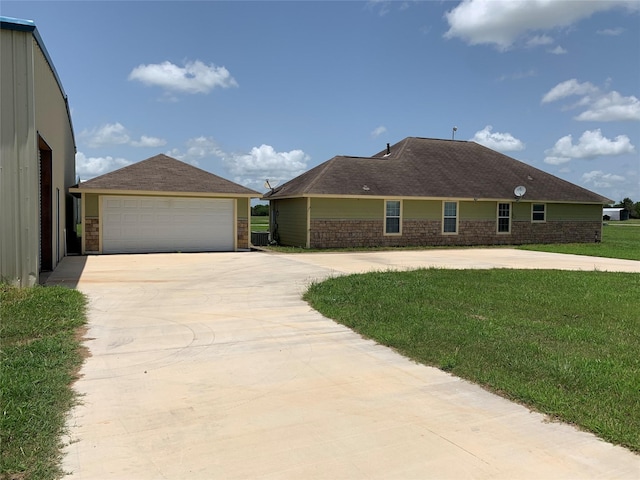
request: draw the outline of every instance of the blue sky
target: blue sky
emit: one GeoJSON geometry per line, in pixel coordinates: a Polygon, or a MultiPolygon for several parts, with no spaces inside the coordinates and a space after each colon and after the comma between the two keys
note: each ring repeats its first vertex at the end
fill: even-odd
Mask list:
{"type": "Polygon", "coordinates": [[[162,152],[262,192],[265,179],[281,183],[337,155],[370,156],[409,136],[451,139],[454,125],[456,140],[473,140],[617,201],[627,196],[640,202],[640,1],[527,1],[494,0],[436,1],[284,1],[198,1],[37,2],[1,0],[1,15],[35,20],[69,98],[77,145],[77,172],[83,181],[162,152]]]}

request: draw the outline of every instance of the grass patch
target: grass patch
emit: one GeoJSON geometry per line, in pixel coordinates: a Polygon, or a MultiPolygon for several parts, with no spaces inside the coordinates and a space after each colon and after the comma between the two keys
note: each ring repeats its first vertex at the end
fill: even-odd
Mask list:
{"type": "Polygon", "coordinates": [[[76,400],[71,386],[82,363],[82,355],[79,336],[80,329],[85,323],[86,299],[80,292],[61,287],[39,287],[19,289],[0,284],[0,354],[1,368],[0,393],[1,397],[0,426],[0,479],[52,479],[61,477],[61,436],[64,432],[66,415],[76,400]]]}
{"type": "Polygon", "coordinates": [[[251,216],[251,231],[257,232],[264,231],[269,231],[269,216],[251,216]]]}
{"type": "Polygon", "coordinates": [[[383,272],[337,277],[311,286],[304,297],[315,309],[360,333],[419,362],[437,367],[479,384],[510,399],[527,405],[539,411],[592,432],[606,440],[638,452],[640,447],[640,310],[637,306],[637,293],[640,289],[640,275],[626,273],[557,271],[553,270],[453,270],[424,269],[408,272],[383,272]]]}
{"type": "Polygon", "coordinates": [[[544,244],[527,245],[516,247],[521,249],[547,252],[572,254],[624,259],[633,260],[640,260],[640,221],[636,220],[630,220],[623,222],[607,222],[603,226],[601,243],[544,244]]]}

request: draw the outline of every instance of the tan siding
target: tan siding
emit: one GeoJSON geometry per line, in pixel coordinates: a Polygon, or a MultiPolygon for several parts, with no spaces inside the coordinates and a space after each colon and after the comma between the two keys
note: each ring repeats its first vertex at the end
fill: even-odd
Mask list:
{"type": "Polygon", "coordinates": [[[547,203],[547,221],[593,221],[602,220],[602,205],[563,204],[551,203],[547,203]]]}
{"type": "Polygon", "coordinates": [[[250,199],[248,198],[238,198],[236,199],[237,203],[237,218],[240,219],[248,219],[249,213],[249,203],[250,199]]]}
{"type": "Polygon", "coordinates": [[[441,220],[442,205],[442,201],[412,200],[403,200],[403,218],[406,219],[441,220]]]}
{"type": "Polygon", "coordinates": [[[35,129],[35,122],[33,60],[34,40],[30,33],[7,30],[0,30],[0,160],[1,164],[0,189],[0,280],[22,286],[32,286],[38,281],[39,263],[39,217],[37,137],[35,129]]]}
{"type": "Polygon", "coordinates": [[[384,212],[384,201],[381,199],[352,199],[346,198],[342,199],[336,198],[311,198],[311,217],[313,220],[326,219],[379,219],[384,212]]]}
{"type": "Polygon", "coordinates": [[[496,220],[496,214],[497,202],[481,201],[475,202],[471,201],[459,201],[459,214],[460,220],[468,220],[491,221],[496,220]]]}
{"type": "Polygon", "coordinates": [[[99,195],[86,193],[87,194],[83,194],[85,197],[85,211],[84,213],[86,217],[99,217],[99,195]]]}
{"type": "Polygon", "coordinates": [[[274,207],[275,217],[273,220],[277,225],[277,230],[271,233],[277,237],[278,243],[282,245],[306,247],[307,241],[307,198],[297,198],[295,199],[274,200],[274,207]]]}
{"type": "Polygon", "coordinates": [[[531,210],[532,206],[531,202],[512,202],[512,221],[531,221],[531,210]]]}

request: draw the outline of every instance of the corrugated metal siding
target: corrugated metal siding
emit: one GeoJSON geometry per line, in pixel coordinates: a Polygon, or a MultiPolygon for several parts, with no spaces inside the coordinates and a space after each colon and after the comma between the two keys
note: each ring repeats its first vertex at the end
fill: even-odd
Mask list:
{"type": "Polygon", "coordinates": [[[33,36],[29,33],[10,30],[0,30],[0,217],[0,276],[3,281],[22,286],[31,286],[38,282],[39,260],[39,235],[38,156],[35,123],[33,36]]]}
{"type": "Polygon", "coordinates": [[[51,244],[53,251],[53,269],[65,254],[65,229],[71,233],[74,227],[71,213],[67,222],[67,205],[72,208],[73,198],[68,192],[68,188],[75,183],[75,148],[71,124],[67,114],[66,100],[61,90],[55,75],[44,54],[36,42],[34,50],[35,98],[35,120],[38,133],[51,149],[52,159],[52,178],[51,193],[55,197],[58,190],[61,198],[52,198],[53,209],[52,213],[53,223],[51,244]]]}
{"type": "Polygon", "coordinates": [[[4,28],[4,23],[0,33],[0,252],[0,280],[22,286],[31,286],[38,282],[40,268],[40,192],[39,137],[51,148],[52,171],[51,198],[53,224],[51,230],[52,239],[48,244],[52,254],[54,268],[65,253],[66,238],[65,233],[68,201],[68,187],[75,183],[75,146],[72,127],[67,107],[66,99],[53,69],[34,36],[36,32],[4,28]]]}

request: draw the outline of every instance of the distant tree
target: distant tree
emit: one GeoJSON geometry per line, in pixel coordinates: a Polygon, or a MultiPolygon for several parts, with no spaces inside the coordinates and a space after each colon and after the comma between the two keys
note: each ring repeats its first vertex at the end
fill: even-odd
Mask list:
{"type": "Polygon", "coordinates": [[[252,216],[268,216],[269,214],[269,206],[264,204],[260,204],[253,206],[251,210],[252,212],[252,216]]]}
{"type": "Polygon", "coordinates": [[[640,202],[636,202],[634,205],[634,210],[631,214],[635,217],[633,218],[640,218],[640,202]]]}
{"type": "Polygon", "coordinates": [[[637,207],[638,203],[634,203],[629,197],[625,197],[622,201],[615,205],[615,207],[623,208],[629,212],[629,216],[635,218],[639,216],[640,212],[637,211],[637,207]]]}

